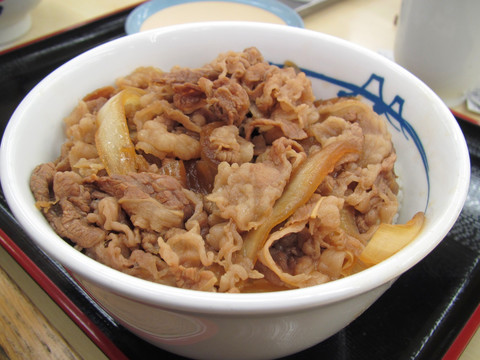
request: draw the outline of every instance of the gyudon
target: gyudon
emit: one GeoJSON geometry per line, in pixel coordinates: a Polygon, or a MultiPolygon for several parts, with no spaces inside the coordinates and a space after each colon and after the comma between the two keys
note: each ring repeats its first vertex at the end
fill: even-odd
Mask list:
{"type": "Polygon", "coordinates": [[[169,73],[150,67],[139,68],[108,86],[86,95],[65,121],[67,138],[56,161],[38,166],[33,172],[30,185],[38,206],[56,232],[90,257],[128,274],[171,286],[208,291],[231,292],[270,291],[310,286],[341,278],[382,260],[398,250],[414,237],[424,220],[421,212],[405,225],[390,225],[396,214],[398,186],[394,169],[396,155],[384,120],[358,98],[315,100],[309,79],[294,67],[277,67],[267,63],[255,47],[240,52],[226,52],[199,69],[174,67],[169,73]]]}

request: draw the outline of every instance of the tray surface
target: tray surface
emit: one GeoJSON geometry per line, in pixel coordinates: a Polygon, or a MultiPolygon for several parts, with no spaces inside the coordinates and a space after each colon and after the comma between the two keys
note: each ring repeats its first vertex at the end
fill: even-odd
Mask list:
{"type": "MultiPolygon", "coordinates": [[[[441,359],[480,303],[480,127],[459,119],[459,123],[465,135],[469,148],[472,168],[470,189],[464,208],[457,222],[442,243],[426,258],[398,279],[376,303],[346,328],[325,341],[287,359],[308,359],[321,356],[328,359],[441,359]]],[[[97,45],[124,35],[124,22],[130,10],[126,10],[116,14],[0,55],[0,130],[2,134],[11,114],[29,90],[49,73],[71,58],[97,45]]],[[[108,339],[108,344],[96,343],[100,347],[115,346],[130,359],[141,359],[149,357],[181,359],[143,341],[119,325],[91,300],[62,267],[43,253],[24,232],[12,216],[2,192],[0,190],[0,228],[20,249],[22,256],[27,256],[108,339]]]]}

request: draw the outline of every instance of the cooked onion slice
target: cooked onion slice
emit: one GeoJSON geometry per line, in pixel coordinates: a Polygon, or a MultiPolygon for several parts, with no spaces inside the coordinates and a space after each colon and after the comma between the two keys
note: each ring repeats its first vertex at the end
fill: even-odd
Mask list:
{"type": "Polygon", "coordinates": [[[109,175],[118,174],[125,174],[136,171],[136,166],[135,159],[136,155],[134,146],[131,140],[126,118],[125,109],[126,106],[134,106],[139,103],[139,94],[131,90],[123,90],[111,98],[102,106],[97,115],[97,130],[95,136],[95,141],[98,153],[109,175]]]}
{"type": "Polygon", "coordinates": [[[412,219],[405,224],[398,224],[394,225],[384,223],[380,225],[361,254],[359,259],[368,266],[371,266],[377,264],[391,256],[406,246],[419,234],[424,222],[424,216],[423,212],[419,212],[414,215],[412,219]]]}
{"type": "Polygon", "coordinates": [[[334,142],[317,152],[309,156],[293,175],[290,181],[287,185],[281,197],[275,202],[271,215],[257,228],[249,232],[246,236],[243,246],[243,254],[254,262],[256,261],[258,252],[263,246],[271,230],[290,216],[301,206],[307,202],[318,187],[325,178],[334,168],[337,162],[347,153],[358,152],[358,148],[354,144],[341,140],[334,142]]]}

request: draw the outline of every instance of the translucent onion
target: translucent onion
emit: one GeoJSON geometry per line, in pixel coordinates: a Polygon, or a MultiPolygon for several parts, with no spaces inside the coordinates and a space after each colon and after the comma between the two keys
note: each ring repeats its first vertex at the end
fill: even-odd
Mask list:
{"type": "Polygon", "coordinates": [[[307,202],[315,191],[325,178],[334,168],[337,163],[345,154],[359,151],[354,144],[344,141],[338,141],[332,143],[314,154],[311,154],[292,176],[282,195],[275,203],[271,215],[257,228],[249,232],[244,239],[243,250],[243,254],[255,263],[257,258],[258,252],[264,245],[272,229],[277,225],[284,221],[296,211],[301,206],[307,202]]]}
{"type": "Polygon", "coordinates": [[[118,174],[125,174],[136,171],[136,155],[134,146],[130,136],[126,118],[125,108],[140,105],[140,94],[132,90],[123,90],[108,100],[99,111],[97,115],[97,130],[95,136],[96,147],[102,162],[109,175],[118,174]]]}
{"type": "Polygon", "coordinates": [[[405,224],[388,224],[384,223],[380,225],[361,254],[359,258],[365,265],[370,266],[377,264],[395,254],[415,239],[420,232],[425,218],[423,212],[419,212],[414,215],[412,219],[405,224]]]}

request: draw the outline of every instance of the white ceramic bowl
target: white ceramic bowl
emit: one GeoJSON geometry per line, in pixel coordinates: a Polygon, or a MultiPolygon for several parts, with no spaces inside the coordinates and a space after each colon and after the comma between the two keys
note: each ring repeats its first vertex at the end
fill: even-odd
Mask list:
{"type": "Polygon", "coordinates": [[[414,76],[386,58],[348,42],[309,30],[278,25],[252,23],[217,22],[174,26],[128,36],[103,45],[83,54],[56,70],[31,91],[12,116],[2,142],[0,163],[2,187],[12,211],[28,233],[45,252],[69,269],[94,298],[116,319],[137,335],[171,352],[194,358],[264,359],[278,357],[297,352],[320,342],[349,324],[386,291],[397,278],[427,255],[445,236],[459,215],[465,199],[469,182],[470,168],[468,153],[463,135],[450,111],[430,89],[414,76]],[[174,65],[197,67],[214,59],[217,54],[229,50],[239,51],[255,45],[269,61],[280,64],[289,59],[308,72],[317,97],[326,98],[339,95],[360,94],[388,119],[398,157],[397,171],[401,178],[404,193],[398,222],[405,222],[417,211],[426,211],[426,223],[419,236],[408,246],[387,260],[367,270],[343,279],[317,286],[285,292],[253,294],[225,294],[201,292],[164,286],[129,276],[102,265],[77,251],[57,236],[35,206],[29,187],[29,179],[32,169],[39,163],[50,161],[57,157],[63,138],[62,120],[83,96],[142,65],[153,65],[168,70],[174,65]]]}

